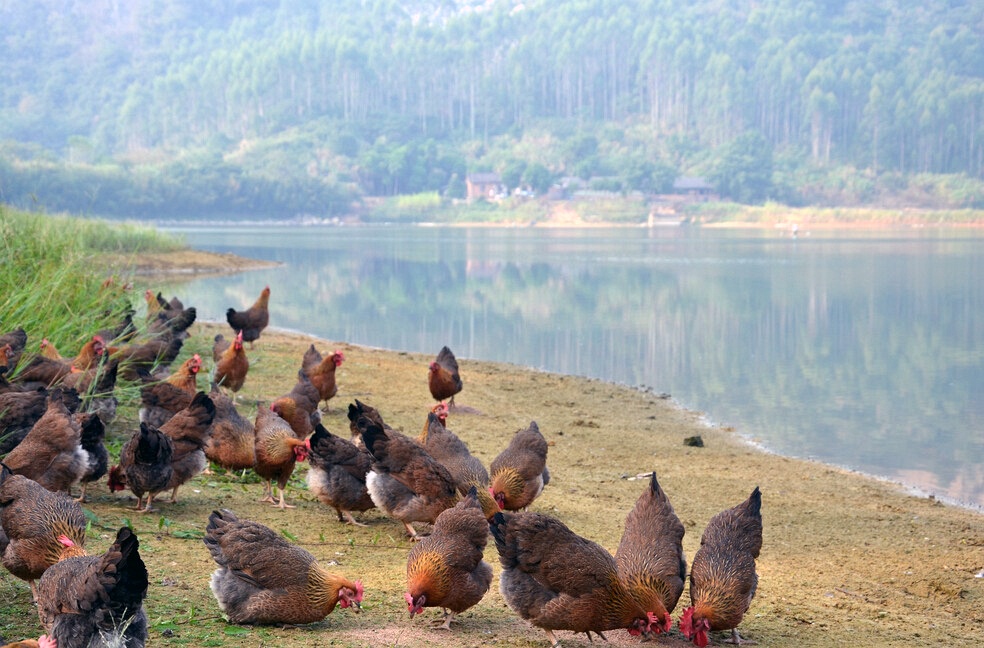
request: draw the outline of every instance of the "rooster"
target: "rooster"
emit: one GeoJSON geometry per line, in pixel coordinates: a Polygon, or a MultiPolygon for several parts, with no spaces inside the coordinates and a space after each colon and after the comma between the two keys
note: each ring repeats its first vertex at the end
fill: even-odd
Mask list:
{"type": "Polygon", "coordinates": [[[227,322],[237,334],[242,333],[243,341],[249,342],[252,350],[254,341],[258,339],[269,322],[269,308],[270,288],[266,286],[254,304],[244,311],[237,311],[233,308],[229,308],[226,313],[227,322]]]}
{"type": "Polygon", "coordinates": [[[322,357],[313,344],[303,355],[302,370],[309,378],[319,394],[320,400],[326,403],[326,412],[328,401],[337,394],[336,370],[343,362],[345,358],[341,351],[336,350],[326,357],[322,357]]]}
{"type": "Polygon", "coordinates": [[[308,450],[304,440],[297,438],[289,424],[270,408],[259,407],[255,421],[255,442],[256,458],[254,470],[264,481],[264,497],[259,501],[275,504],[282,509],[295,507],[286,504],[284,490],[297,462],[307,460],[308,450]],[[273,499],[272,484],[275,479],[279,490],[279,504],[273,499]]]}
{"type": "Polygon", "coordinates": [[[489,491],[501,509],[512,511],[527,508],[550,481],[550,473],[546,466],[548,446],[536,423],[532,421],[527,428],[517,432],[508,445],[493,461],[490,466],[491,484],[489,491]]]}
{"type": "Polygon", "coordinates": [[[122,527],[117,532],[115,541],[103,555],[67,558],[50,567],[41,578],[38,585],[38,615],[51,640],[60,648],[86,648],[92,646],[125,646],[129,648],[143,648],[147,638],[148,619],[143,606],[149,583],[147,570],[139,554],[137,537],[129,527],[122,527]]]}
{"type": "Polygon", "coordinates": [[[449,630],[453,617],[478,603],[489,589],[492,578],[492,567],[482,559],[488,536],[488,523],[479,503],[477,489],[472,487],[465,498],[438,516],[431,534],[411,549],[407,564],[407,589],[405,596],[411,618],[425,607],[442,607],[445,611],[442,628],[449,630]]]}
{"type": "Polygon", "coordinates": [[[604,638],[603,631],[626,628],[633,635],[653,632],[653,625],[661,622],[635,599],[618,574],[615,560],[603,547],[576,534],[554,517],[532,512],[512,514],[497,512],[489,525],[503,569],[500,579],[500,590],[508,605],[523,618],[545,631],[552,646],[556,648],[560,644],[554,635],[554,630],[568,630],[589,635],[593,632],[604,638]]]}
{"type": "Polygon", "coordinates": [[[136,510],[146,513],[153,511],[152,500],[159,493],[166,490],[172,478],[172,458],[174,451],[173,441],[164,433],[145,423],[141,423],[139,429],[124,445],[120,454],[120,463],[109,470],[109,488],[112,493],[128,487],[137,497],[136,510]],[[142,506],[144,493],[147,497],[146,504],[142,506]]]}
{"type": "Polygon", "coordinates": [[[84,555],[86,519],[79,503],[66,496],[51,492],[29,478],[13,474],[6,465],[0,464],[0,562],[16,577],[28,582],[36,599],[38,594],[35,582],[50,566],[65,558],[84,555]]]}
{"type": "Polygon", "coordinates": [[[366,481],[369,494],[378,507],[388,515],[403,522],[411,540],[420,540],[418,535],[411,523],[415,521],[433,523],[441,512],[456,504],[458,497],[454,479],[445,467],[434,459],[412,439],[394,431],[386,431],[362,416],[358,422],[366,448],[373,457],[372,465],[366,481]]]}
{"type": "Polygon", "coordinates": [[[683,591],[687,565],[682,545],[685,530],[657,479],[654,471],[649,485],[627,517],[623,534],[615,556],[619,574],[635,598],[660,621],[655,626],[656,632],[668,632],[672,626],[671,614],[683,591]]]}
{"type": "Polygon", "coordinates": [[[363,596],[363,584],[329,572],[319,564],[310,552],[289,543],[279,534],[259,523],[240,519],[230,510],[214,511],[209,517],[204,542],[218,567],[211,577],[211,590],[230,622],[244,624],[303,624],[321,621],[338,605],[360,609],[363,596]]]}
{"type": "Polygon", "coordinates": [[[213,381],[218,385],[225,387],[234,393],[241,389],[245,381],[249,368],[249,361],[244,351],[242,332],[240,331],[232,342],[227,341],[221,334],[215,336],[213,349],[214,371],[213,381]]]}
{"type": "Polygon", "coordinates": [[[463,384],[459,374],[458,364],[453,352],[445,345],[429,365],[428,385],[430,392],[434,399],[440,401],[450,398],[449,406],[454,407],[454,396],[462,390],[463,384]]]}
{"type": "Polygon", "coordinates": [[[709,522],[701,538],[701,545],[694,557],[690,578],[690,590],[691,606],[684,610],[678,626],[685,637],[701,648],[708,644],[708,631],[732,630],[732,642],[739,644],[744,642],[736,629],[749,608],[757,587],[758,579],[755,568],[755,561],[759,555],[762,544],[761,494],[757,486],[745,501],[714,516],[709,522]]]}
{"type": "Polygon", "coordinates": [[[357,526],[367,526],[356,521],[352,515],[352,511],[361,512],[376,507],[367,490],[366,480],[372,461],[371,456],[363,449],[357,447],[350,441],[331,434],[324,426],[318,424],[313,435],[306,442],[309,452],[310,467],[307,473],[307,483],[309,490],[316,495],[321,502],[334,508],[338,515],[338,520],[357,526]]]}

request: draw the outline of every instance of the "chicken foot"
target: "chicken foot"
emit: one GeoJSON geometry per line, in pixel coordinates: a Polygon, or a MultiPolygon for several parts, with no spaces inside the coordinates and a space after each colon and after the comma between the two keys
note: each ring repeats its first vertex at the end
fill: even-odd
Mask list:
{"type": "Polygon", "coordinates": [[[432,620],[431,624],[436,629],[442,629],[451,630],[451,623],[454,621],[455,613],[447,609],[443,609],[443,618],[432,620]]]}
{"type": "MultiPolygon", "coordinates": [[[[283,488],[278,488],[279,492],[279,502],[275,505],[282,510],[296,508],[296,505],[290,505],[286,504],[285,499],[285,492],[283,488]]],[[[272,497],[271,500],[272,503],[272,497]]]]}
{"type": "Polygon", "coordinates": [[[758,643],[752,640],[743,639],[738,632],[737,628],[732,628],[732,635],[730,639],[721,640],[723,643],[727,643],[737,645],[755,645],[758,643]]]}
{"type": "Polygon", "coordinates": [[[348,524],[361,527],[368,527],[368,525],[364,523],[359,522],[355,520],[350,511],[340,509],[336,509],[338,516],[338,521],[348,524]]]}
{"type": "Polygon", "coordinates": [[[272,489],[272,482],[268,480],[264,482],[264,496],[257,502],[264,503],[269,503],[273,504],[277,501],[273,498],[272,489]]]}

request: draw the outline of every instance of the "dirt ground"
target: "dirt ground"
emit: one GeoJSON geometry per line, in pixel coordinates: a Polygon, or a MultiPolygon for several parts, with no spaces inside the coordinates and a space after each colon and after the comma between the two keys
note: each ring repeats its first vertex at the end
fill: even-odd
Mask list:
{"type": "MultiPolygon", "coordinates": [[[[683,410],[661,395],[596,381],[459,358],[464,386],[447,423],[487,466],[515,431],[535,420],[550,444],[548,463],[553,480],[530,509],[557,516],[576,532],[615,551],[626,514],[648,483],[644,475],[654,470],[686,528],[685,551],[692,559],[708,518],[745,499],[756,485],[763,493],[764,546],[758,562],[759,590],[739,630],[760,646],[978,646],[984,638],[984,515],[907,494],[900,487],[820,464],[768,454],[744,443],[733,430],[706,426],[698,413],[683,410]],[[684,438],[701,435],[704,447],[684,446],[684,438]]],[[[492,543],[484,554],[496,573],[491,591],[450,632],[429,627],[439,609],[409,620],[403,598],[408,542],[400,524],[372,509],[359,517],[369,527],[357,528],[339,523],[333,512],[313,498],[304,485],[305,466],[294,473],[287,499],[298,507],[284,512],[256,502],[262,487],[255,475],[203,474],[181,488],[177,504],[161,503],[158,514],[142,515],[127,509],[134,503],[126,493],[109,494],[104,481],[90,489],[92,527],[86,547],[92,554],[106,549],[120,524],[131,524],[139,536],[151,583],[146,604],[151,623],[149,646],[549,646],[544,633],[518,618],[505,604],[497,588],[500,566],[492,543]],[[200,539],[209,513],[221,506],[285,532],[338,572],[362,579],[366,592],[362,614],[338,608],[323,622],[297,628],[243,627],[226,624],[207,584],[215,566],[200,539]]],[[[323,420],[333,433],[347,434],[346,405],[357,398],[378,408],[388,423],[414,435],[422,428],[432,401],[425,383],[430,356],[362,347],[267,330],[250,353],[251,371],[240,396],[241,409],[251,417],[257,405],[289,390],[304,350],[313,343],[323,352],[340,348],[347,359],[338,371],[339,390],[323,420]]],[[[41,633],[28,586],[4,571],[0,575],[0,634],[13,639],[41,633]]],[[[181,358],[196,351],[209,359],[213,335],[229,332],[224,324],[196,324],[181,358]]],[[[112,426],[111,453],[137,427],[131,419],[112,426]]],[[[676,629],[654,641],[659,646],[689,646],[676,629]]],[[[612,647],[640,643],[623,631],[605,633],[612,647]]],[[[559,632],[563,646],[590,646],[586,636],[559,632]]],[[[676,620],[689,600],[686,591],[673,616],[676,620]]]]}

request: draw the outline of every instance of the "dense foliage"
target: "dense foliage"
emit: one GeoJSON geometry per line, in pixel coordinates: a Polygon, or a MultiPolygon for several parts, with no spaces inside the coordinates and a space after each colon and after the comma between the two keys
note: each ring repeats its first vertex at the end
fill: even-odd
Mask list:
{"type": "Polygon", "coordinates": [[[0,138],[42,148],[8,145],[0,156],[0,197],[23,204],[35,197],[49,207],[108,213],[156,212],[342,213],[360,196],[427,192],[461,194],[461,179],[468,172],[494,170],[533,187],[570,175],[590,179],[606,190],[666,191],[678,173],[713,177],[721,194],[740,201],[862,202],[907,192],[910,173],[951,175],[962,188],[945,193],[952,206],[980,205],[984,157],[984,4],[971,2],[863,0],[676,3],[665,0],[530,0],[383,0],[345,1],[229,0],[202,5],[188,0],[153,0],[145,2],[41,0],[0,4],[0,138]],[[843,176],[858,178],[862,187],[844,186],[843,176]],[[53,169],[68,162],[64,178],[53,169]]]}

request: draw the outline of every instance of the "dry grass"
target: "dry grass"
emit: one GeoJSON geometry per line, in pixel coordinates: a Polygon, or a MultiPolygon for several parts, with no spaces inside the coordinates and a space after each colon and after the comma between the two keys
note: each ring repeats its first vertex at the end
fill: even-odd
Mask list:
{"type": "MultiPolygon", "coordinates": [[[[556,515],[577,532],[615,551],[626,514],[647,483],[631,477],[654,470],[686,527],[685,549],[692,558],[705,523],[712,515],[743,500],[757,484],[763,491],[764,547],[758,565],[760,588],[741,630],[761,646],[866,646],[977,645],[984,634],[984,578],[974,578],[984,566],[984,516],[904,494],[897,487],[821,465],[764,454],[744,444],[729,430],[703,427],[697,414],[680,410],[659,396],[605,383],[459,359],[465,386],[447,423],[487,464],[517,430],[535,419],[551,445],[548,460],[553,480],[532,509],[556,515]],[[699,433],[705,441],[704,448],[685,447],[682,439],[699,433]]],[[[294,477],[287,498],[299,507],[284,512],[256,503],[262,487],[254,476],[202,475],[181,489],[177,505],[161,504],[160,513],[144,516],[126,509],[133,503],[97,485],[89,508],[96,518],[88,544],[89,551],[103,551],[120,525],[129,521],[137,532],[152,581],[146,605],[152,626],[149,646],[548,646],[543,633],[522,621],[506,607],[496,587],[449,632],[430,629],[428,621],[440,615],[436,610],[410,621],[402,598],[408,542],[400,524],[372,510],[360,516],[368,528],[346,527],[304,490],[302,470],[294,477]],[[361,615],[337,608],[323,623],[289,629],[230,626],[224,621],[207,585],[214,565],[200,539],[210,510],[223,506],[286,532],[338,572],[363,579],[367,593],[361,615]]],[[[426,384],[428,357],[316,340],[319,350],[342,349],[347,361],[338,371],[339,391],[324,422],[332,432],[347,432],[346,407],[355,397],[377,407],[390,424],[416,435],[432,403],[426,384]]],[[[266,333],[251,353],[251,372],[242,393],[245,409],[253,413],[257,399],[267,401],[288,390],[311,337],[266,333]]],[[[7,637],[37,636],[39,629],[27,586],[4,572],[0,577],[0,628],[7,637]]],[[[220,326],[198,324],[186,353],[206,351],[220,326]]],[[[624,631],[607,633],[612,646],[637,645],[624,631]]],[[[559,633],[565,646],[590,646],[585,637],[559,633]]],[[[686,645],[677,631],[657,641],[663,645],[686,645]]],[[[499,566],[493,545],[485,553],[498,575],[499,566]]],[[[132,430],[133,424],[115,427],[117,440],[132,430]]]]}

